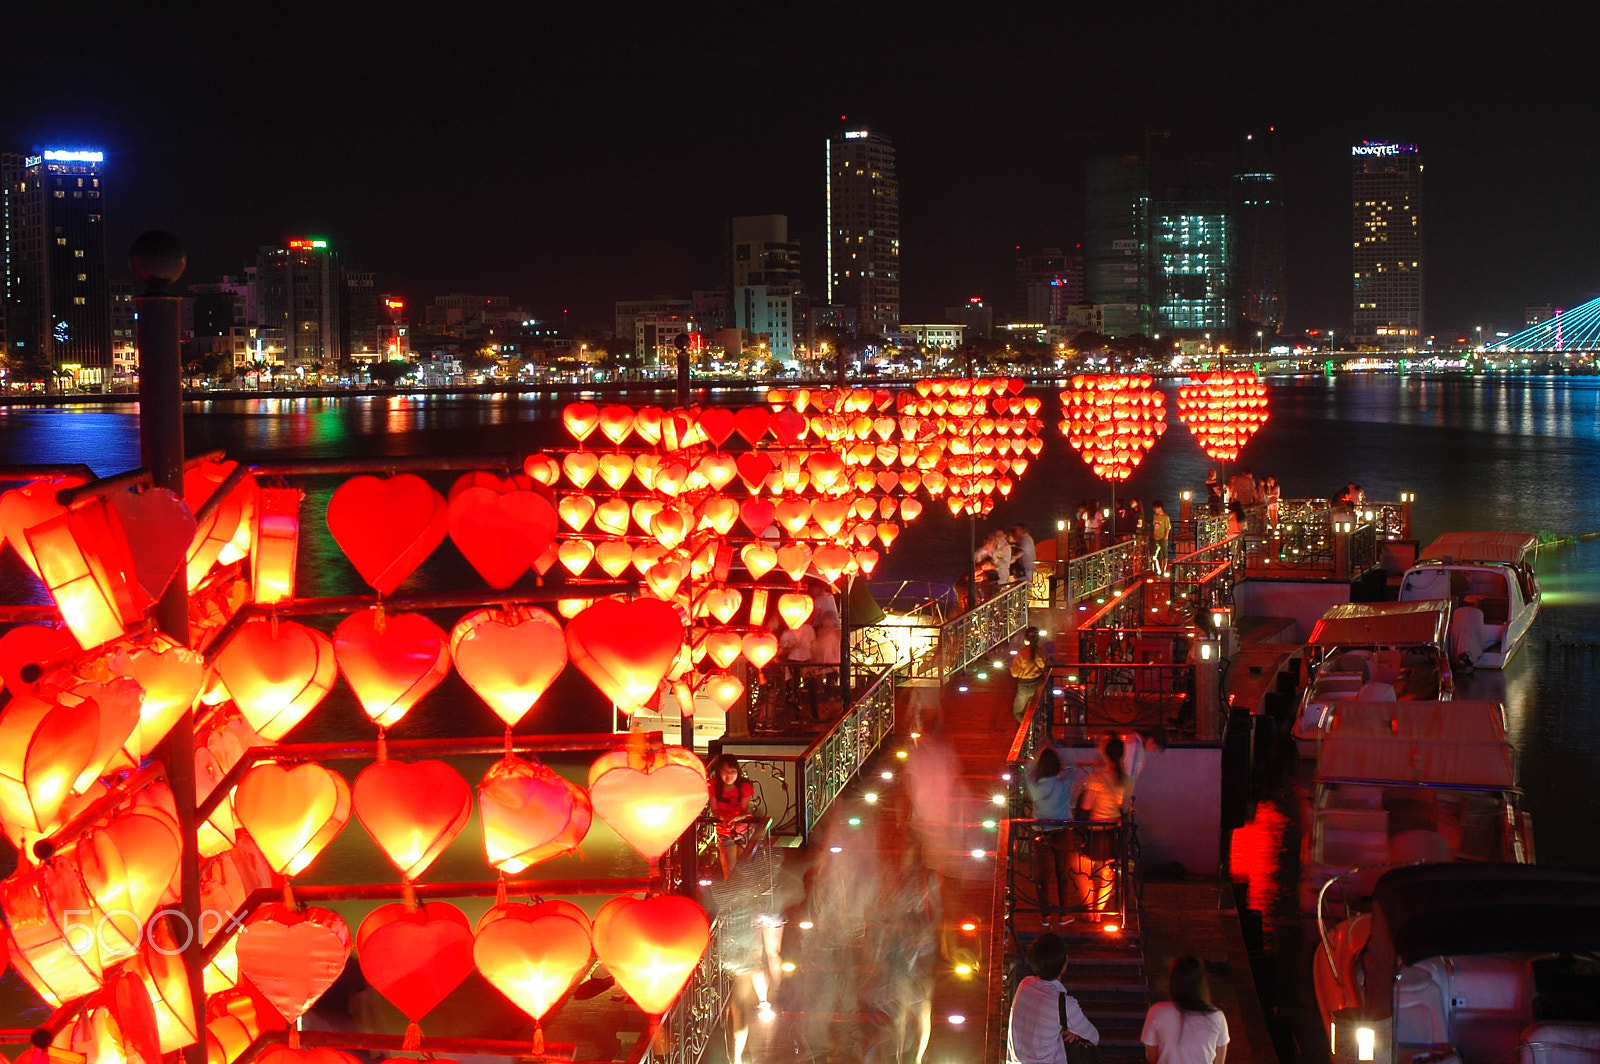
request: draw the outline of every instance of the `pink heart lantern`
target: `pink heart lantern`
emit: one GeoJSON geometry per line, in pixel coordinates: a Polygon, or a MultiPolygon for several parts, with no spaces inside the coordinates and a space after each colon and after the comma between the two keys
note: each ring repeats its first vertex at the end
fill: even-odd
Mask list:
{"type": "Polygon", "coordinates": [[[433,689],[449,670],[449,655],[446,637],[440,628],[424,616],[415,613],[385,614],[379,607],[349,615],[334,632],[334,648],[340,671],[356,694],[366,713],[381,729],[398,722],[414,704],[433,689]]]}
{"type": "Polygon", "coordinates": [[[451,651],[458,673],[509,728],[516,726],[565,668],[567,657],[566,636],[558,621],[546,611],[534,608],[516,608],[508,610],[484,609],[465,615],[451,632],[451,651]]]}
{"type": "Polygon", "coordinates": [[[313,906],[298,911],[277,901],[260,907],[238,935],[237,954],[240,971],[292,1026],[342,974],[351,946],[350,931],[342,918],[332,910],[313,906]]]}
{"type": "Polygon", "coordinates": [[[589,794],[536,759],[507,756],[492,765],[477,788],[487,862],[506,874],[514,875],[539,862],[575,850],[589,831],[594,813],[589,794]]]}

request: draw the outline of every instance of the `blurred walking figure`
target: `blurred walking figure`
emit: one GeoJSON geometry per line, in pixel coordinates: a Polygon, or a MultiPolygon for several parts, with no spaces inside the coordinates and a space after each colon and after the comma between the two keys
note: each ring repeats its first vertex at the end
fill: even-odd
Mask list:
{"type": "Polygon", "coordinates": [[[1025,632],[1021,645],[1011,659],[1009,670],[1015,681],[1015,687],[1012,710],[1015,718],[1019,723],[1023,720],[1027,706],[1034,698],[1044,683],[1048,661],[1043,652],[1040,632],[1037,627],[1028,627],[1025,632]]]}
{"type": "Polygon", "coordinates": [[[1131,781],[1122,768],[1124,745],[1120,737],[1112,736],[1101,750],[1100,761],[1086,779],[1076,804],[1077,819],[1096,825],[1088,831],[1085,846],[1072,856],[1073,880],[1092,919],[1096,919],[1109,908],[1116,876],[1117,840],[1131,781]]]}
{"type": "Polygon", "coordinates": [[[869,1064],[908,1061],[912,1064],[922,1063],[931,1033],[932,999],[936,964],[941,952],[940,929],[943,916],[941,877],[926,864],[914,843],[903,852],[897,870],[883,880],[884,891],[876,908],[876,922],[869,927],[866,963],[879,974],[871,996],[874,1006],[887,1017],[888,1024],[865,1056],[869,1064]]]}

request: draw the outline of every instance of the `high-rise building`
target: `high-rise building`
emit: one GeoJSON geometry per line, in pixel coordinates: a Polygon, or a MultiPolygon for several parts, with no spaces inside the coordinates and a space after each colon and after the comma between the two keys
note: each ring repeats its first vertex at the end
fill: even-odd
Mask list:
{"type": "Polygon", "coordinates": [[[857,330],[885,336],[899,325],[901,300],[900,233],[898,185],[893,144],[884,134],[860,128],[842,131],[826,141],[826,264],[827,304],[852,308],[857,330]]]}
{"type": "Polygon", "coordinates": [[[790,241],[787,216],[779,214],[734,217],[730,224],[730,250],[729,281],[730,291],[745,285],[775,285],[799,287],[802,283],[799,243],[790,241]]]}
{"type": "Polygon", "coordinates": [[[1231,190],[1231,210],[1237,242],[1236,305],[1241,326],[1246,329],[1260,329],[1268,335],[1278,335],[1283,329],[1287,303],[1287,284],[1285,214],[1279,174],[1262,171],[1235,173],[1231,190]]]}
{"type": "Polygon", "coordinates": [[[371,362],[385,358],[387,314],[383,304],[384,296],[376,290],[374,273],[370,271],[345,270],[343,274],[344,290],[342,294],[341,346],[346,358],[352,361],[371,362]]]}
{"type": "Polygon", "coordinates": [[[112,383],[122,385],[132,385],[137,375],[138,356],[135,341],[136,305],[134,301],[134,284],[130,281],[112,281],[109,285],[111,308],[110,314],[112,349],[112,383]]]}
{"type": "Polygon", "coordinates": [[[291,368],[319,364],[331,370],[344,360],[341,333],[342,276],[337,253],[329,248],[327,240],[315,238],[290,238],[283,247],[264,246],[258,251],[257,278],[260,288],[260,327],[281,332],[284,346],[282,362],[291,368]]]}
{"type": "Polygon", "coordinates": [[[1392,349],[1416,347],[1424,336],[1423,159],[1415,145],[1365,142],[1351,148],[1353,179],[1353,342],[1392,349]]]}
{"type": "Polygon", "coordinates": [[[1154,265],[1154,330],[1162,334],[1196,335],[1211,333],[1220,341],[1235,328],[1232,282],[1234,252],[1229,213],[1221,201],[1199,200],[1155,203],[1151,228],[1154,265]]]}
{"type": "Polygon", "coordinates": [[[1149,248],[1149,221],[1150,199],[1148,169],[1137,156],[1092,158],[1086,166],[1086,236],[1084,248],[1086,294],[1088,301],[1104,307],[1105,334],[1117,337],[1151,332],[1151,276],[1149,248]]]}
{"type": "Polygon", "coordinates": [[[1038,254],[1017,256],[1014,262],[1014,287],[1013,320],[1018,322],[1054,324],[1064,320],[1068,307],[1085,299],[1084,258],[1081,253],[1066,253],[1058,248],[1045,248],[1038,254]]]}
{"type": "Polygon", "coordinates": [[[102,151],[46,149],[33,153],[0,153],[0,211],[3,215],[3,292],[8,353],[34,378],[54,378],[70,386],[104,388],[112,374],[111,298],[106,271],[102,151]]]}

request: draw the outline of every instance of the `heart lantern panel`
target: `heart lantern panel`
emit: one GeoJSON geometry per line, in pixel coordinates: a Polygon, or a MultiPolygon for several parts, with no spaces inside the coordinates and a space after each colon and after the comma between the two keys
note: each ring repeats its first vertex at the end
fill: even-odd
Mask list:
{"type": "Polygon", "coordinates": [[[252,767],[239,782],[233,798],[236,821],[248,832],[275,872],[291,877],[306,868],[348,822],[352,802],[350,789],[341,775],[317,763],[305,763],[289,767],[269,762],[252,767]]]}
{"type": "Polygon", "coordinates": [[[334,632],[334,647],[340,670],[356,694],[366,714],[382,729],[397,723],[415,703],[431,691],[449,671],[448,643],[444,632],[428,618],[416,613],[385,614],[379,607],[349,615],[334,632]]]}
{"type": "Polygon", "coordinates": [[[533,608],[516,608],[507,610],[485,609],[466,614],[453,628],[450,643],[455,666],[460,675],[510,729],[524,717],[564,669],[567,661],[566,636],[557,619],[546,611],[533,608]]]}
{"type": "MultiPolygon", "coordinates": [[[[589,966],[591,955],[590,921],[583,911],[571,903],[558,900],[536,904],[502,903],[489,910],[479,922],[472,957],[483,976],[511,1001],[536,1021],[536,1031],[546,1013],[561,999],[589,966]]],[[[541,1051],[542,1031],[536,1034],[534,1052],[541,1051]]]]}
{"type": "Polygon", "coordinates": [[[421,875],[450,844],[465,826],[472,809],[471,788],[455,769],[442,761],[430,760],[413,763],[387,760],[370,765],[359,774],[352,789],[354,811],[359,821],[408,881],[421,875]]]}
{"type": "Polygon", "coordinates": [[[430,902],[412,909],[401,903],[379,906],[361,923],[355,940],[361,971],[371,986],[410,1020],[402,1048],[415,1051],[421,1044],[419,1021],[434,1009],[469,976],[473,968],[473,933],[465,915],[454,906],[443,902],[430,902]]]}
{"type": "Polygon", "coordinates": [[[576,849],[586,835],[592,823],[594,813],[589,794],[536,759],[507,756],[491,766],[478,787],[479,805],[487,861],[502,872],[514,875],[539,862],[576,849]]]}
{"type": "Polygon", "coordinates": [[[321,632],[289,620],[256,618],[245,622],[222,649],[215,663],[217,676],[252,729],[270,742],[277,742],[327,696],[338,675],[333,642],[321,632]]]}
{"type": "Polygon", "coordinates": [[[498,589],[509,588],[550,545],[556,531],[558,518],[554,507],[548,499],[534,491],[519,489],[514,481],[508,480],[492,486],[477,483],[453,495],[448,504],[448,533],[458,549],[489,586],[498,589]]]}
{"type": "Polygon", "coordinates": [[[699,963],[709,943],[710,925],[705,913],[694,901],[680,895],[662,895],[643,900],[625,896],[612,899],[597,912],[592,929],[595,951],[622,988],[647,1015],[658,1016],[665,1014],[699,963]]]}
{"type": "Polygon", "coordinates": [[[653,697],[674,662],[685,635],[681,616],[671,605],[655,597],[630,600],[602,599],[585,609],[570,621],[565,632],[570,660],[621,710],[632,715],[653,697]]]}
{"type": "Polygon", "coordinates": [[[402,474],[384,479],[362,474],[338,486],[327,506],[327,522],[335,540],[363,578],[381,595],[392,594],[441,542],[448,531],[448,507],[445,498],[426,481],[415,474],[402,474]]]}
{"type": "Polygon", "coordinates": [[[352,946],[349,928],[335,911],[311,905],[300,911],[274,901],[259,908],[239,934],[237,949],[239,970],[291,1025],[295,1023],[340,976],[352,946]]]}
{"type": "Polygon", "coordinates": [[[595,812],[646,860],[653,864],[703,811],[709,799],[708,777],[703,762],[691,751],[679,746],[664,746],[637,736],[628,747],[601,755],[589,768],[589,790],[595,812]]]}

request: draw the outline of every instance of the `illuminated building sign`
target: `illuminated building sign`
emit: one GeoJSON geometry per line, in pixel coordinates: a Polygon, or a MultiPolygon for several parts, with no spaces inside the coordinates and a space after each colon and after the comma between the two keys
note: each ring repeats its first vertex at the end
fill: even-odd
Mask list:
{"type": "Polygon", "coordinates": [[[1370,156],[1392,156],[1406,154],[1416,154],[1417,148],[1413,145],[1408,145],[1388,143],[1376,143],[1364,142],[1363,144],[1352,146],[1351,151],[1353,157],[1370,156]]]}
{"type": "Polygon", "coordinates": [[[869,136],[869,132],[864,129],[859,131],[847,131],[843,134],[845,139],[864,139],[869,136]]]}
{"type": "Polygon", "coordinates": [[[328,248],[328,242],[324,239],[309,239],[297,238],[287,240],[287,247],[291,250],[301,250],[324,249],[328,248]]]}
{"type": "Polygon", "coordinates": [[[104,152],[92,151],[52,150],[47,149],[43,153],[44,161],[67,162],[80,162],[99,163],[104,161],[104,152]]]}
{"type": "Polygon", "coordinates": [[[404,308],[404,301],[395,299],[385,299],[385,306],[392,310],[400,310],[404,308]]]}

